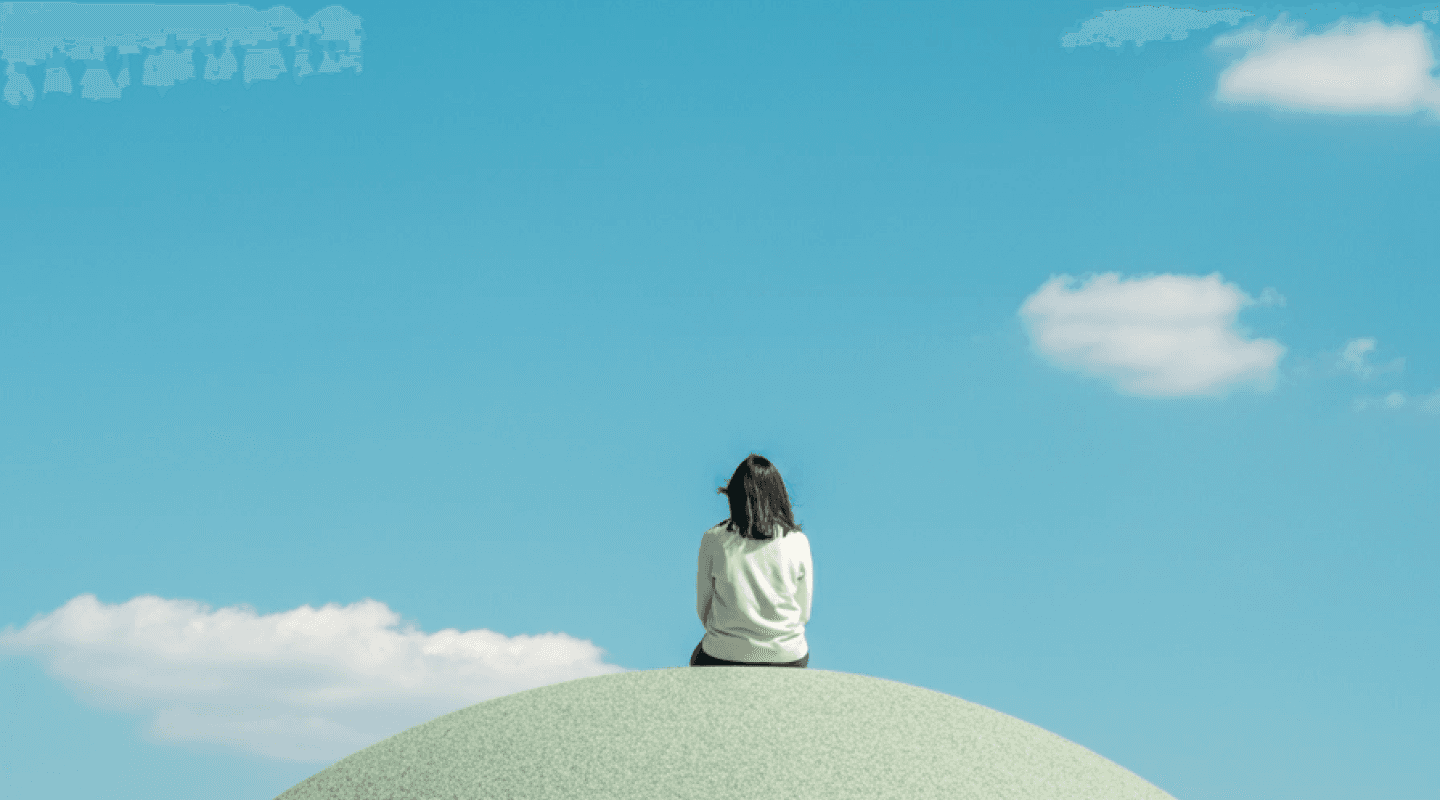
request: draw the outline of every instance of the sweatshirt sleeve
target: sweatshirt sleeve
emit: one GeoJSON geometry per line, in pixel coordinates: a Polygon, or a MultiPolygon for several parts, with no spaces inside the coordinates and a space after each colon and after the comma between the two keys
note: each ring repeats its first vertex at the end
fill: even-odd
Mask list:
{"type": "Polygon", "coordinates": [[[707,623],[708,614],[712,600],[713,590],[710,578],[711,568],[711,554],[706,544],[710,539],[702,536],[697,572],[697,613],[703,626],[707,623]]]}
{"type": "Polygon", "coordinates": [[[798,599],[800,607],[800,625],[806,625],[810,619],[814,585],[813,562],[807,538],[804,556],[802,563],[803,567],[801,575],[797,579],[798,589],[798,599]]]}

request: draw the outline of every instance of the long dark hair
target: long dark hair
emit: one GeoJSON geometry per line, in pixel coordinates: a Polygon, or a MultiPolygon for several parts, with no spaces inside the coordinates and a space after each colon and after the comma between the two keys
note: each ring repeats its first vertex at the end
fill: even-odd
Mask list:
{"type": "Polygon", "coordinates": [[[744,537],[759,540],[774,539],[774,527],[779,524],[782,537],[792,531],[802,530],[795,521],[788,494],[779,471],[767,458],[751,453],[736,469],[727,485],[719,488],[719,493],[727,495],[731,513],[729,524],[744,537]]]}

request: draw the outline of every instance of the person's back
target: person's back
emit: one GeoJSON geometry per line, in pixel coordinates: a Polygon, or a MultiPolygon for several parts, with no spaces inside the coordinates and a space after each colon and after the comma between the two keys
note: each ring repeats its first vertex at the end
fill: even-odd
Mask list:
{"type": "Polygon", "coordinates": [[[813,597],[813,563],[808,539],[794,520],[788,496],[778,470],[765,458],[752,454],[737,468],[728,485],[719,490],[729,498],[731,517],[706,531],[702,537],[697,575],[697,612],[707,632],[692,654],[690,666],[738,665],[755,666],[807,666],[809,650],[805,635],[813,597]]]}

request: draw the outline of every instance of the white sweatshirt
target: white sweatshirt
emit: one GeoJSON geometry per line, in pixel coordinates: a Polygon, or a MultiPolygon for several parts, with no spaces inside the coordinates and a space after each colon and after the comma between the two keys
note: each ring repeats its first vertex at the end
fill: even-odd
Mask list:
{"type": "Polygon", "coordinates": [[[813,565],[807,537],[797,530],[767,541],[747,539],[728,527],[728,519],[706,531],[702,536],[697,575],[697,612],[707,631],[701,643],[703,651],[715,658],[739,662],[785,662],[797,660],[809,653],[804,628],[809,619],[813,592],[813,565]]]}

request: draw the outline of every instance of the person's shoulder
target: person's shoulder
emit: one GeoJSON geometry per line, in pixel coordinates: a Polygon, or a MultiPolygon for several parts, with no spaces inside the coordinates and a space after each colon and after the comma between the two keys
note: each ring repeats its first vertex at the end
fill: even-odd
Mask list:
{"type": "Polygon", "coordinates": [[[703,535],[717,535],[725,533],[729,530],[730,520],[727,519],[720,522],[705,531],[703,535]]]}

